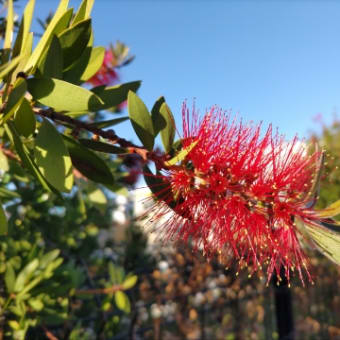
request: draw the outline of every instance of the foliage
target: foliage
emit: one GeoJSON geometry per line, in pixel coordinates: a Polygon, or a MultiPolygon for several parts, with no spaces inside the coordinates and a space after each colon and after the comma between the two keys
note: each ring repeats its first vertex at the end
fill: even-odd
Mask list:
{"type": "MultiPolygon", "coordinates": [[[[109,233],[119,233],[118,222],[111,228],[116,213],[123,212],[113,198],[127,193],[127,188],[134,186],[142,168],[156,204],[161,206],[155,218],[157,224],[164,211],[175,212],[179,220],[186,219],[186,227],[200,215],[196,212],[190,217],[190,210],[194,205],[187,200],[186,211],[180,212],[183,201],[197,186],[214,198],[208,202],[216,205],[218,183],[214,186],[204,181],[200,167],[194,161],[213,159],[215,152],[212,147],[216,140],[225,141],[227,130],[220,119],[217,129],[208,116],[204,126],[209,128],[208,139],[204,139],[204,131],[195,131],[186,126],[184,139],[175,140],[176,127],[171,110],[163,97],[159,97],[150,110],[136,93],[142,82],[136,81],[119,84],[118,68],[132,62],[128,47],[119,42],[107,49],[95,45],[90,14],[95,0],[83,0],[78,9],[69,8],[69,0],[61,0],[57,9],[42,24],[43,32],[34,48],[31,24],[36,0],[28,0],[22,16],[17,22],[12,0],[7,0],[7,16],[0,21],[0,34],[4,41],[0,54],[0,168],[1,172],[0,193],[0,338],[27,339],[61,338],[67,339],[108,339],[123,330],[131,335],[136,331],[138,298],[147,300],[143,292],[144,279],[138,281],[143,273],[152,271],[153,257],[146,253],[146,240],[131,218],[122,223],[125,242],[120,243],[109,233]],[[111,127],[129,119],[142,145],[137,145],[119,136],[111,127]],[[184,191],[179,177],[178,188],[171,185],[169,174],[192,174],[184,191]],[[157,149],[155,141],[159,134],[164,151],[157,149]],[[127,103],[128,116],[117,116],[127,103]],[[202,153],[208,149],[204,142],[210,143],[209,153],[202,153]]],[[[308,190],[299,188],[305,196],[301,200],[312,217],[303,217],[304,224],[285,214],[293,236],[298,231],[330,258],[339,262],[337,222],[332,218],[340,212],[340,202],[318,211],[313,210],[318,191],[321,163],[313,164],[313,179],[307,174],[308,190]]],[[[256,163],[263,173],[266,160],[266,148],[274,140],[270,139],[260,145],[261,161],[256,163]]],[[[254,209],[270,211],[270,199],[256,202],[255,208],[246,202],[248,211],[254,209]]],[[[177,274],[178,279],[166,292],[171,295],[173,289],[181,291],[180,274],[186,275],[184,266],[177,274]]],[[[204,173],[213,178],[220,171],[207,166],[204,173]]],[[[156,330],[158,315],[157,302],[151,309],[156,330]]],[[[295,162],[289,174],[295,179],[298,167],[295,162]]],[[[256,132],[251,147],[256,150],[259,132],[256,132]]],[[[301,155],[300,167],[310,163],[301,155]]],[[[131,217],[129,201],[123,211],[131,217]]],[[[231,190],[225,188],[224,195],[229,197],[231,190]]],[[[222,152],[226,147],[221,143],[218,150],[222,152]]],[[[156,280],[150,284],[160,288],[156,280]]],[[[240,178],[243,184],[250,178],[240,178]]],[[[274,159],[280,158],[277,150],[274,159]]],[[[278,198],[276,204],[282,206],[278,198]]]]}

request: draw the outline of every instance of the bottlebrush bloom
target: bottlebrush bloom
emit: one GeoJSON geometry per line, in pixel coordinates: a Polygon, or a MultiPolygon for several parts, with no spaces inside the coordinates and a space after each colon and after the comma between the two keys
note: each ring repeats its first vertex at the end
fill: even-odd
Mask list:
{"type": "Polygon", "coordinates": [[[275,272],[280,278],[280,269],[284,268],[285,275],[289,281],[291,271],[297,271],[303,284],[305,274],[311,281],[311,276],[308,269],[308,261],[301,244],[302,238],[320,248],[324,246],[308,236],[310,227],[321,232],[328,213],[313,210],[316,200],[316,187],[322,161],[322,153],[318,151],[310,152],[305,143],[295,138],[290,142],[269,127],[265,133],[261,133],[261,125],[247,124],[234,118],[215,106],[200,119],[194,108],[190,119],[189,111],[184,103],[182,112],[183,128],[182,149],[188,150],[185,158],[173,165],[165,162],[163,169],[158,169],[157,175],[147,172],[145,178],[153,193],[154,201],[151,211],[153,224],[158,222],[157,231],[163,240],[182,240],[192,242],[195,248],[200,248],[209,257],[217,253],[224,258],[237,258],[240,268],[248,267],[250,273],[266,271],[269,280],[275,272]]]}
{"type": "Polygon", "coordinates": [[[111,85],[118,82],[119,81],[119,77],[115,69],[116,65],[116,62],[115,57],[112,50],[108,48],[105,52],[103,63],[101,67],[97,73],[90,79],[87,81],[90,83],[94,86],[107,85],[111,85]]]}

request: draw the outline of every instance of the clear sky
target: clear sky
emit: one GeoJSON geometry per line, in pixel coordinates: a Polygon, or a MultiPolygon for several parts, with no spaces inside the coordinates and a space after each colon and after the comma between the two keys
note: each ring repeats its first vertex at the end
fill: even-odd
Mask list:
{"type": "MultiPolygon", "coordinates": [[[[318,128],[312,117],[321,112],[326,122],[331,122],[334,113],[340,105],[340,1],[301,1],[297,0],[285,1],[171,0],[135,0],[96,0],[93,12],[93,20],[96,43],[104,46],[118,39],[129,45],[136,58],[132,64],[121,70],[122,81],[143,80],[139,95],[150,108],[157,97],[164,94],[179,124],[182,101],[187,98],[189,103],[196,97],[196,105],[203,111],[215,103],[225,109],[231,109],[246,120],[263,121],[265,125],[271,123],[290,138],[297,132],[300,137],[308,136],[308,131],[318,128]]],[[[56,8],[58,0],[37,0],[36,8],[38,17],[44,18],[50,10],[56,8]]],[[[128,122],[115,129],[131,138],[133,134],[128,122]]],[[[71,4],[78,5],[79,1],[71,0],[71,4]]],[[[18,1],[22,6],[25,1],[18,1]]]]}

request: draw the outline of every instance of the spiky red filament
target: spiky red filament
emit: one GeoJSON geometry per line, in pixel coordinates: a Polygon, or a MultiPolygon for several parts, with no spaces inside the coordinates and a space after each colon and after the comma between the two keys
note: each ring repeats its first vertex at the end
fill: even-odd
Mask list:
{"type": "Polygon", "coordinates": [[[278,134],[273,135],[271,125],[265,134],[261,134],[261,127],[236,121],[215,106],[200,120],[194,111],[194,121],[189,120],[189,112],[184,104],[183,111],[183,147],[185,148],[196,142],[195,146],[181,163],[166,169],[162,176],[174,201],[170,209],[159,200],[155,202],[154,211],[158,212],[158,216],[167,214],[167,221],[158,226],[164,238],[191,240],[196,248],[201,248],[209,256],[216,252],[237,258],[241,267],[249,267],[250,272],[261,271],[266,264],[268,281],[275,271],[279,275],[281,266],[285,268],[286,276],[289,280],[291,270],[296,269],[303,282],[303,268],[310,279],[307,267],[307,260],[301,248],[295,225],[295,216],[303,219],[310,218],[312,208],[308,207],[308,192],[311,190],[320,152],[309,155],[304,144],[295,137],[290,143],[278,134]]]}

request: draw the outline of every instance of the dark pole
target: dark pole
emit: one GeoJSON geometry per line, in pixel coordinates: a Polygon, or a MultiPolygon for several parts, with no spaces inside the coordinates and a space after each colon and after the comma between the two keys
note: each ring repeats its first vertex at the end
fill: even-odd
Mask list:
{"type": "Polygon", "coordinates": [[[282,266],[280,276],[281,274],[281,281],[279,281],[277,275],[274,276],[273,281],[275,300],[276,317],[277,323],[277,328],[279,336],[279,340],[294,340],[294,325],[293,318],[292,297],[290,288],[288,286],[288,281],[285,275],[284,270],[282,266]]]}

